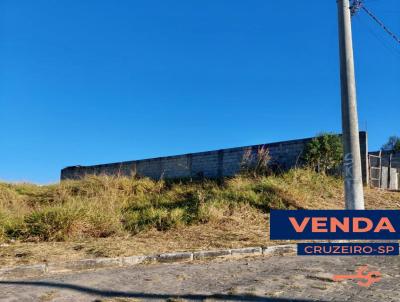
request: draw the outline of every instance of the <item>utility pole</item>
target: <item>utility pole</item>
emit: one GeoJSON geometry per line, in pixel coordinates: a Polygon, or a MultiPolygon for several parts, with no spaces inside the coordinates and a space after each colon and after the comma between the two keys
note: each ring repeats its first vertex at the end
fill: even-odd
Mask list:
{"type": "Polygon", "coordinates": [[[364,209],[364,201],[362,177],[359,138],[358,117],[357,113],[356,94],[353,52],[352,39],[351,18],[350,5],[349,0],[337,0],[339,33],[340,65],[341,91],[342,127],[342,135],[344,150],[344,175],[345,203],[346,209],[353,209],[360,210],[364,209]]]}

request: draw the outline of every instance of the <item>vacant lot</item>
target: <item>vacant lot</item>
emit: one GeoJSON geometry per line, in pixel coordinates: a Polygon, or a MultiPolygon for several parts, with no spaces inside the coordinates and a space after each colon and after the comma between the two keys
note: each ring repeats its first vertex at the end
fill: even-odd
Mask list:
{"type": "MultiPolygon", "coordinates": [[[[296,169],[281,175],[252,177],[248,176],[240,176],[226,180],[222,183],[210,180],[199,182],[186,181],[174,182],[118,177],[88,177],[79,181],[66,181],[59,184],[44,186],[0,183],[0,265],[65,260],[92,257],[144,254],[171,251],[262,245],[272,244],[268,238],[268,213],[271,208],[320,208],[331,209],[344,207],[342,184],[342,180],[306,170],[296,169]]],[[[365,188],[366,204],[368,208],[400,208],[400,193],[365,188]]]]}

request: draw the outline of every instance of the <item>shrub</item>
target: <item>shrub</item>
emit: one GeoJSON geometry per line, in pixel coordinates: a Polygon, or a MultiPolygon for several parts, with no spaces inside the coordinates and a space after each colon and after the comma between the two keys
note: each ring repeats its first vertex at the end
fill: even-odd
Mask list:
{"type": "Polygon", "coordinates": [[[343,148],[341,139],[338,135],[327,133],[318,136],[308,143],[303,154],[303,159],[306,165],[318,172],[322,172],[324,173],[334,171],[338,169],[342,165],[343,152],[343,148]]]}

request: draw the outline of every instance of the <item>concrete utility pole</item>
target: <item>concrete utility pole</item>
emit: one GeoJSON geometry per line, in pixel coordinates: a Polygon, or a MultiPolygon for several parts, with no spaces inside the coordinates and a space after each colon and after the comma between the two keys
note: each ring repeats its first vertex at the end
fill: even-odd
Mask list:
{"type": "Polygon", "coordinates": [[[361,163],[359,139],[358,118],[357,112],[353,52],[350,7],[349,0],[337,0],[338,12],[339,37],[340,59],[341,95],[342,123],[342,132],[344,151],[344,175],[345,201],[346,209],[355,209],[359,210],[364,209],[364,202],[361,163]]]}

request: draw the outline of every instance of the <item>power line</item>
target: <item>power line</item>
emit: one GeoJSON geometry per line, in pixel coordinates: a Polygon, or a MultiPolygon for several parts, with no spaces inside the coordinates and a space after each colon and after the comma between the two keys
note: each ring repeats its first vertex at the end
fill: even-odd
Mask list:
{"type": "Polygon", "coordinates": [[[370,17],[388,33],[396,42],[400,44],[400,38],[393,32],[380,20],[368,9],[365,6],[362,0],[353,0],[352,4],[350,7],[351,15],[353,16],[361,9],[365,11],[370,17]]]}
{"type": "Polygon", "coordinates": [[[374,38],[392,55],[397,58],[400,58],[400,50],[396,48],[390,46],[387,39],[384,39],[383,34],[379,34],[376,29],[374,29],[372,24],[371,24],[365,20],[363,20],[361,16],[359,15],[358,15],[354,17],[354,20],[360,22],[360,26],[361,24],[367,30],[370,35],[374,38]]]}
{"type": "Polygon", "coordinates": [[[375,21],[396,41],[400,44],[400,38],[386,27],[377,17],[373,15],[371,11],[370,11],[364,6],[362,6],[362,9],[375,21]]]}

